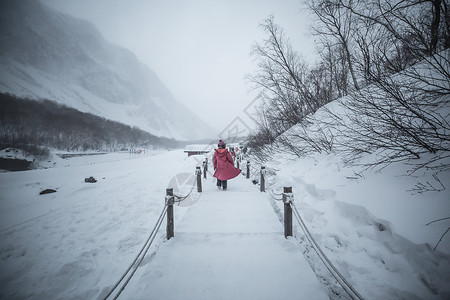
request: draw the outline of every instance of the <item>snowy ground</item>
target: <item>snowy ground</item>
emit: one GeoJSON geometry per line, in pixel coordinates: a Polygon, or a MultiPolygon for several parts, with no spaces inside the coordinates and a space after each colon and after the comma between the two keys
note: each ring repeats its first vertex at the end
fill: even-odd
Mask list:
{"type": "Polygon", "coordinates": [[[104,288],[113,284],[135,257],[154,224],[164,204],[167,185],[174,175],[181,172],[194,172],[197,162],[192,159],[186,160],[183,151],[173,151],[150,156],[122,153],[116,153],[100,156],[83,156],[63,161],[57,160],[62,167],[40,170],[0,173],[0,233],[1,241],[0,252],[1,258],[0,299],[22,299],[26,298],[41,299],[94,299],[104,288]],[[57,189],[56,193],[44,195],[38,193],[47,188],[57,189]],[[84,179],[90,176],[97,178],[97,183],[85,183],[84,179]]]}
{"type": "MultiPolygon", "coordinates": [[[[182,150],[144,155],[122,153],[77,157],[65,160],[59,159],[49,162],[54,168],[0,174],[0,277],[0,299],[98,299],[115,283],[137,254],[155,223],[164,205],[165,190],[175,174],[193,173],[198,161],[192,157],[187,159],[182,150]],[[44,195],[38,193],[47,188],[57,189],[56,193],[44,195]],[[83,182],[89,175],[99,180],[93,184],[83,182]]],[[[318,156],[293,161],[278,157],[267,167],[278,170],[276,175],[268,178],[270,187],[278,192],[282,186],[293,186],[297,206],[317,241],[336,266],[365,299],[450,299],[450,238],[446,235],[436,251],[431,250],[449,225],[448,221],[424,225],[429,222],[450,215],[449,190],[421,195],[405,191],[412,187],[417,178],[398,176],[403,171],[401,165],[394,165],[379,172],[366,172],[364,177],[355,177],[353,168],[342,166],[338,159],[330,156],[318,156]]],[[[176,207],[176,232],[183,232],[181,224],[204,204],[201,199],[191,207],[176,207]]],[[[317,261],[298,227],[296,233],[299,244],[312,265],[317,261]]],[[[160,235],[156,242],[172,251],[187,233],[183,233],[179,238],[162,244],[160,235]]],[[[318,277],[327,276],[320,266],[314,265],[318,277]]],[[[141,279],[152,278],[155,274],[142,272],[141,279]]],[[[218,279],[212,284],[220,284],[220,274],[215,273],[211,280],[218,279]]],[[[249,245],[236,243],[236,247],[251,250],[249,245]]],[[[179,255],[189,256],[189,248],[184,248],[179,255]]],[[[266,192],[261,198],[272,202],[270,194],[266,192]]],[[[234,212],[243,221],[247,213],[234,212]]],[[[132,294],[124,293],[124,299],[133,298],[132,294]]],[[[211,238],[212,242],[220,244],[220,240],[211,238]]],[[[282,207],[277,201],[273,207],[282,207]]]]}

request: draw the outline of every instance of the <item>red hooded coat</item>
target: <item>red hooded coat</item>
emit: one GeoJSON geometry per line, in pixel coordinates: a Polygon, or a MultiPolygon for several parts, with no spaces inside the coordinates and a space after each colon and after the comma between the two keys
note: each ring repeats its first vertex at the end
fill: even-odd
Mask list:
{"type": "Polygon", "coordinates": [[[216,149],[214,154],[214,158],[213,160],[215,172],[213,176],[220,180],[226,180],[234,178],[240,174],[241,170],[234,167],[234,162],[230,154],[227,149],[216,149]]]}

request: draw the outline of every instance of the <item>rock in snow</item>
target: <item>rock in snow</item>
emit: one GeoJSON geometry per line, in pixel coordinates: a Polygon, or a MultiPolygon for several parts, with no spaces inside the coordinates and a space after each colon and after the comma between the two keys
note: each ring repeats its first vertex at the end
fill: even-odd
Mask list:
{"type": "Polygon", "coordinates": [[[85,178],[85,182],[88,183],[94,183],[98,181],[93,177],[91,176],[87,178],[85,178]]]}
{"type": "Polygon", "coordinates": [[[46,189],[42,191],[38,194],[42,195],[47,194],[54,193],[57,191],[53,189],[46,189]]]}

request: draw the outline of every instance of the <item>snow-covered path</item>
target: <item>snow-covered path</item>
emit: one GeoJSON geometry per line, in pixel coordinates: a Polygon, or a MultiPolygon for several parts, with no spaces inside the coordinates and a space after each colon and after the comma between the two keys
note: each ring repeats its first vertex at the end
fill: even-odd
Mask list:
{"type": "MultiPolygon", "coordinates": [[[[195,167],[202,163],[203,157],[186,157],[182,150],[138,155],[123,153],[76,157],[51,161],[53,168],[20,172],[0,173],[0,299],[103,299],[139,253],[164,207],[165,189],[171,185],[174,177],[187,179],[175,193],[185,195],[190,189],[195,167]],[[45,188],[55,188],[56,194],[38,195],[45,188]],[[95,184],[83,182],[89,175],[99,180],[95,184]]],[[[448,255],[431,249],[449,223],[425,225],[428,221],[448,216],[448,191],[422,196],[408,194],[405,190],[414,184],[411,178],[399,177],[393,171],[380,174],[369,173],[364,180],[348,180],[351,169],[341,169],[333,156],[295,161],[285,160],[277,164],[278,173],[267,180],[269,188],[279,192],[282,186],[292,186],[297,207],[318,243],[339,270],[365,299],[449,299],[450,260],[448,255]]],[[[271,203],[271,198],[242,176],[230,181],[228,192],[217,191],[210,175],[203,183],[203,191],[195,204],[188,207],[175,206],[175,237],[165,241],[165,221],[152,247],[119,299],[208,299],[270,298],[314,299],[327,297],[334,285],[321,285],[302,256],[310,256],[298,228],[293,227],[297,239],[284,239],[282,225],[278,220],[278,209],[282,209],[282,202],[271,203]]],[[[320,260],[310,259],[320,279],[330,274],[321,269],[320,260]]],[[[445,238],[439,247],[447,253],[449,240],[445,238]]]]}
{"type": "MultiPolygon", "coordinates": [[[[62,165],[52,169],[0,173],[0,299],[103,299],[130,264],[143,245],[164,206],[164,192],[175,175],[186,175],[192,179],[195,168],[203,158],[187,158],[182,151],[171,151],[152,156],[135,156],[124,153],[87,157],[79,157],[58,161],[62,165]],[[86,184],[83,179],[91,175],[98,179],[97,184],[86,184]],[[52,194],[39,195],[40,190],[51,187],[58,191],[52,194]]],[[[306,261],[296,240],[284,238],[282,226],[264,193],[242,176],[230,181],[228,192],[217,191],[212,177],[203,181],[203,194],[194,193],[197,202],[190,207],[175,206],[175,237],[165,241],[165,219],[157,239],[119,299],[260,299],[300,298],[317,299],[328,298],[326,292],[306,261]]],[[[181,188],[177,194],[186,194],[181,188]]]]}
{"type": "Polygon", "coordinates": [[[146,264],[142,266],[121,296],[125,299],[290,299],[298,298],[313,299],[328,299],[325,289],[321,285],[302,254],[295,239],[284,239],[282,226],[267,199],[251,182],[242,176],[229,181],[229,189],[225,192],[216,189],[212,180],[203,180],[203,192],[198,203],[188,209],[179,223],[175,225],[175,237],[163,243],[152,258],[146,260],[146,264]]]}

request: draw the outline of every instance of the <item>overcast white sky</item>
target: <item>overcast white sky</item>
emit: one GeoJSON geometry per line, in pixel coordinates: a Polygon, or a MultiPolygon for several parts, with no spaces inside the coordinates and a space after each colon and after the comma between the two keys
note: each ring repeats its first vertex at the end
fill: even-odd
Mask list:
{"type": "Polygon", "coordinates": [[[144,63],[153,69],[179,102],[183,103],[218,131],[222,130],[250,104],[255,96],[245,78],[246,74],[251,73],[255,70],[255,64],[250,54],[252,45],[264,39],[265,35],[259,25],[268,16],[273,15],[276,23],[280,25],[292,41],[296,49],[306,58],[312,61],[315,57],[314,52],[313,38],[308,36],[310,21],[302,8],[301,0],[121,0],[41,0],[47,5],[65,13],[88,20],[94,23],[107,40],[131,50],[144,63]]]}

